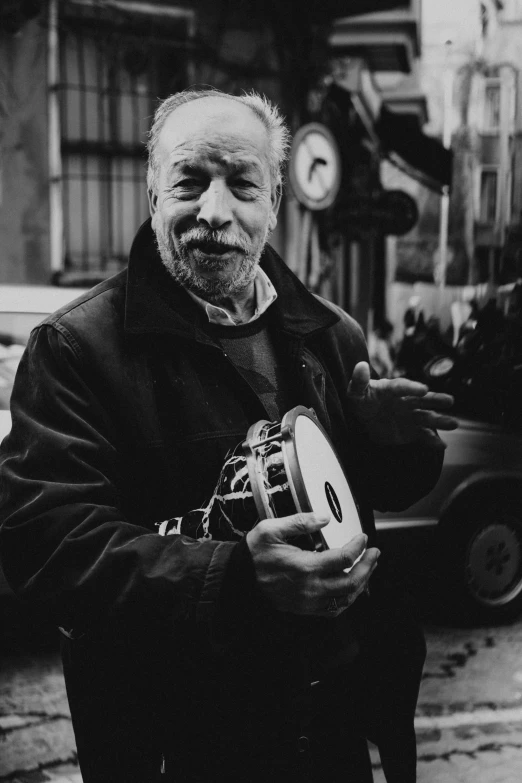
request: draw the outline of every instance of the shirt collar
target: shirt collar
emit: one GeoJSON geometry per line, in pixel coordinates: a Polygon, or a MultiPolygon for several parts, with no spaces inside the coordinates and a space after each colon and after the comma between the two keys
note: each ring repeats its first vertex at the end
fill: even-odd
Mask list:
{"type": "MultiPolygon", "coordinates": [[[[253,315],[248,321],[243,323],[251,323],[260,317],[277,298],[277,293],[267,274],[257,265],[256,275],[254,280],[254,284],[256,307],[253,315]]],[[[186,289],[193,300],[204,309],[210,323],[228,326],[236,326],[236,324],[227,310],[221,307],[208,302],[195,294],[191,290],[186,289]]]]}

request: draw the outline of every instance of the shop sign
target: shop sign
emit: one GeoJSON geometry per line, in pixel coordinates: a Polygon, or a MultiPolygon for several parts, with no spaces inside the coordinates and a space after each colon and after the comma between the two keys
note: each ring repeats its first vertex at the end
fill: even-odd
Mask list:
{"type": "Polygon", "coordinates": [[[376,228],[381,234],[401,236],[409,232],[415,225],[418,219],[418,209],[415,200],[406,192],[399,190],[384,190],[375,195],[364,197],[355,195],[343,200],[341,205],[336,209],[336,216],[341,223],[354,224],[354,228],[367,229],[376,228]]]}

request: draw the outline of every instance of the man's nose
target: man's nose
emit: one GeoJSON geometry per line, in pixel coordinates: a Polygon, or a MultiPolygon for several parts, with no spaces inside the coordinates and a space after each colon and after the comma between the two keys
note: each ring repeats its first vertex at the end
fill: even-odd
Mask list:
{"type": "Polygon", "coordinates": [[[232,214],[228,191],[224,183],[216,182],[212,182],[204,193],[200,197],[199,211],[197,217],[199,222],[205,223],[212,228],[220,228],[232,222],[232,214]]]}

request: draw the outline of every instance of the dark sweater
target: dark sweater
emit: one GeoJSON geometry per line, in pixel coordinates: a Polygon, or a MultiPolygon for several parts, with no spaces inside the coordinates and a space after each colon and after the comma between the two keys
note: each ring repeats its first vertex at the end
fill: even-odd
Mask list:
{"type": "Polygon", "coordinates": [[[250,323],[234,326],[211,325],[211,333],[221,344],[227,356],[260,398],[266,410],[270,421],[280,420],[287,409],[287,394],[283,380],[284,375],[278,362],[271,335],[267,327],[267,319],[263,316],[250,323]]]}

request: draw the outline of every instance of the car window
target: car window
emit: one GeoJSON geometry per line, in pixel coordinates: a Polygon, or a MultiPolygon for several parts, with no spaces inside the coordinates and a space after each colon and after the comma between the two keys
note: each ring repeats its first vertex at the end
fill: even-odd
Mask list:
{"type": "MultiPolygon", "coordinates": [[[[86,289],[48,286],[14,285],[0,285],[0,411],[8,411],[15,375],[21,358],[28,341],[32,329],[44,320],[47,316],[85,293],[86,289]]],[[[4,414],[0,417],[0,439],[3,434],[8,420],[8,415],[4,414]]]]}
{"type": "Polygon", "coordinates": [[[24,349],[24,345],[18,343],[14,343],[10,345],[5,345],[2,341],[3,336],[0,336],[0,410],[5,410],[9,408],[9,403],[17,367],[24,349]]]}

